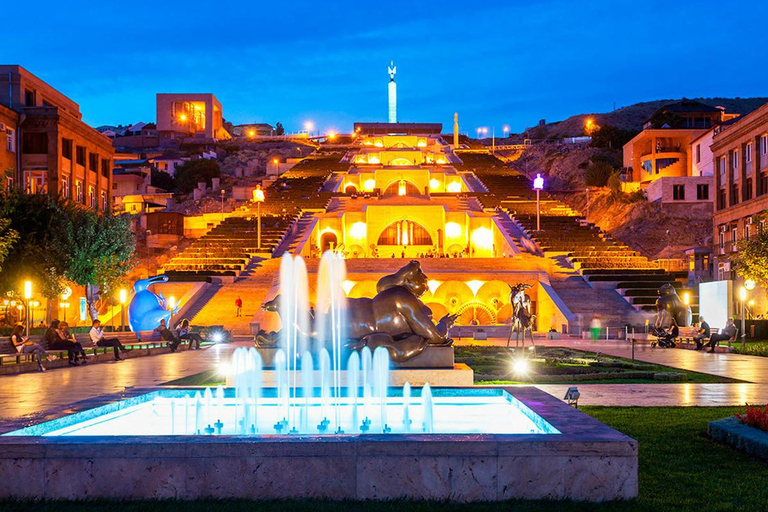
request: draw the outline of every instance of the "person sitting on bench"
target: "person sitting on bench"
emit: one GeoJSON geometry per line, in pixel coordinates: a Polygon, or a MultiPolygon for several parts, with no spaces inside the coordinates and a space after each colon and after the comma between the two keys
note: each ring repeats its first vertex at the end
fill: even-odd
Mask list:
{"type": "Polygon", "coordinates": [[[171,349],[171,352],[175,352],[182,341],[167,327],[165,319],[161,319],[158,327],[154,329],[154,332],[159,334],[161,338],[167,342],[167,346],[171,349]]]}
{"type": "Polygon", "coordinates": [[[181,340],[187,340],[189,343],[189,350],[200,349],[201,342],[203,341],[201,337],[198,333],[191,332],[189,321],[188,319],[184,319],[178,324],[177,328],[178,338],[181,340]]]}
{"type": "Polygon", "coordinates": [[[663,333],[659,338],[659,346],[667,348],[675,348],[675,340],[679,335],[679,328],[673,316],[671,319],[671,324],[668,330],[663,333]]]}
{"type": "Polygon", "coordinates": [[[68,330],[68,323],[52,319],[51,326],[47,331],[44,337],[48,350],[66,350],[68,355],[68,361],[70,366],[77,366],[79,357],[82,364],[87,364],[86,356],[82,346],[68,330]]]}
{"type": "Polygon", "coordinates": [[[728,318],[727,322],[725,327],[721,333],[711,335],[709,344],[710,350],[707,351],[710,353],[715,353],[715,348],[719,342],[723,341],[727,341],[736,335],[737,329],[734,322],[732,318],[728,318]]]}
{"type": "Polygon", "coordinates": [[[21,325],[16,325],[13,329],[10,339],[13,346],[17,353],[24,354],[31,354],[35,357],[39,371],[43,372],[47,370],[42,364],[42,356],[52,360],[56,358],[53,356],[49,356],[42,346],[29,340],[27,336],[24,336],[25,328],[21,325]]]}
{"type": "Polygon", "coordinates": [[[94,344],[100,347],[111,347],[113,348],[115,360],[119,361],[124,359],[120,355],[120,351],[125,351],[125,348],[117,338],[107,338],[105,337],[101,328],[101,323],[98,319],[93,321],[92,327],[89,334],[91,339],[94,344]]]}
{"type": "Polygon", "coordinates": [[[709,325],[705,320],[703,316],[699,315],[699,327],[696,334],[693,338],[696,345],[696,350],[702,349],[704,345],[704,341],[711,337],[711,329],[709,325]]]}

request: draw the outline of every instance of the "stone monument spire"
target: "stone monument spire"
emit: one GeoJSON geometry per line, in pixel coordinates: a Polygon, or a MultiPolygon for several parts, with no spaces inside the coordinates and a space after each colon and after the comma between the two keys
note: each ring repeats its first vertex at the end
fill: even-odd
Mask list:
{"type": "Polygon", "coordinates": [[[396,71],[393,61],[391,61],[388,71],[390,78],[388,86],[388,123],[397,123],[397,98],[395,77],[396,71]]]}
{"type": "Polygon", "coordinates": [[[454,144],[454,149],[458,148],[459,144],[459,130],[458,117],[458,113],[454,113],[454,129],[453,133],[454,139],[453,146],[454,144]]]}

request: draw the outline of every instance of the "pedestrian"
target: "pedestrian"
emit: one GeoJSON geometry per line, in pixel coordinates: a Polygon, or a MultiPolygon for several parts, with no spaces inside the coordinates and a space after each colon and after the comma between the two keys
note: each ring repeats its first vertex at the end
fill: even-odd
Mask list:
{"type": "Polygon", "coordinates": [[[118,338],[106,338],[103,333],[100,320],[97,319],[92,322],[92,327],[89,334],[91,339],[94,344],[100,347],[111,347],[113,348],[115,360],[119,361],[124,359],[120,355],[120,351],[124,352],[126,350],[118,338]]]}
{"type": "Polygon", "coordinates": [[[598,314],[594,314],[591,322],[590,326],[592,341],[594,342],[598,341],[600,333],[602,326],[600,318],[598,314]]]}
{"type": "Polygon", "coordinates": [[[236,317],[241,317],[242,315],[242,300],[238,295],[238,297],[235,302],[236,310],[236,317]]]}

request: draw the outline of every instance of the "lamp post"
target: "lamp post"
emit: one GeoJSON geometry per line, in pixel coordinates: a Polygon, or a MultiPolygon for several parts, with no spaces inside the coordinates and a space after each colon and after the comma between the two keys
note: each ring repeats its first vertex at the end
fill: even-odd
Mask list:
{"type": "Polygon", "coordinates": [[[33,328],[34,326],[34,314],[35,308],[36,308],[41,304],[37,301],[30,301],[29,305],[31,309],[28,311],[32,312],[30,314],[31,319],[30,322],[33,328]]]}
{"type": "Polygon", "coordinates": [[[30,300],[32,297],[32,282],[28,280],[24,284],[24,296],[26,308],[25,320],[26,322],[26,330],[28,336],[30,332],[30,312],[29,308],[30,304],[30,300]]]}
{"type": "Polygon", "coordinates": [[[68,302],[60,302],[59,305],[62,310],[63,308],[64,316],[64,322],[67,322],[67,311],[70,305],[68,302]]]}
{"type": "Polygon", "coordinates": [[[537,232],[541,231],[540,226],[540,192],[543,188],[544,184],[544,180],[538,172],[537,175],[533,182],[533,187],[536,192],[537,217],[537,232]]]}
{"type": "Polygon", "coordinates": [[[121,331],[125,331],[125,305],[127,297],[127,290],[123,288],[119,292],[119,299],[121,306],[121,331]]]}
{"type": "Polygon", "coordinates": [[[150,237],[152,234],[151,230],[148,229],[146,232],[146,242],[147,262],[147,266],[148,278],[151,274],[150,269],[150,237]]]}
{"type": "Polygon", "coordinates": [[[220,192],[221,202],[221,216],[222,222],[224,219],[224,204],[225,190],[222,188],[220,192]]]}
{"type": "Polygon", "coordinates": [[[261,185],[257,185],[257,188],[253,192],[253,200],[257,205],[257,247],[261,250],[261,221],[260,204],[265,201],[265,194],[261,187],[261,185]]]}
{"type": "Polygon", "coordinates": [[[746,334],[745,316],[745,312],[747,295],[747,289],[742,286],[739,291],[740,298],[741,304],[741,326],[742,348],[746,347],[745,346],[746,334]]]}

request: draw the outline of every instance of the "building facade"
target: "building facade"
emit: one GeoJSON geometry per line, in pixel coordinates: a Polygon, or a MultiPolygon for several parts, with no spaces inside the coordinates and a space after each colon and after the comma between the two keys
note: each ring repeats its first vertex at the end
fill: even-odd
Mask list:
{"type": "Polygon", "coordinates": [[[751,236],[766,227],[762,214],[768,209],[768,103],[715,133],[711,150],[715,172],[716,194],[714,221],[715,267],[716,277],[720,279],[736,279],[736,273],[731,263],[732,258],[737,249],[738,241],[751,236]]]}
{"type": "Polygon", "coordinates": [[[157,133],[160,145],[166,146],[188,141],[213,142],[232,138],[223,125],[223,116],[222,105],[213,94],[178,94],[158,93],[156,99],[157,133]]]}
{"type": "Polygon", "coordinates": [[[16,174],[19,154],[17,150],[18,146],[18,127],[19,117],[18,113],[0,104],[0,173],[2,173],[2,180],[0,183],[0,189],[13,185],[16,174]]]}
{"type": "MultiPolygon", "coordinates": [[[[111,211],[111,174],[114,150],[110,139],[84,123],[78,105],[19,65],[0,65],[0,104],[18,115],[14,150],[16,157],[12,180],[14,184],[28,193],[58,195],[97,211],[111,211]]],[[[7,158],[9,143],[5,141],[7,158]]]]}

